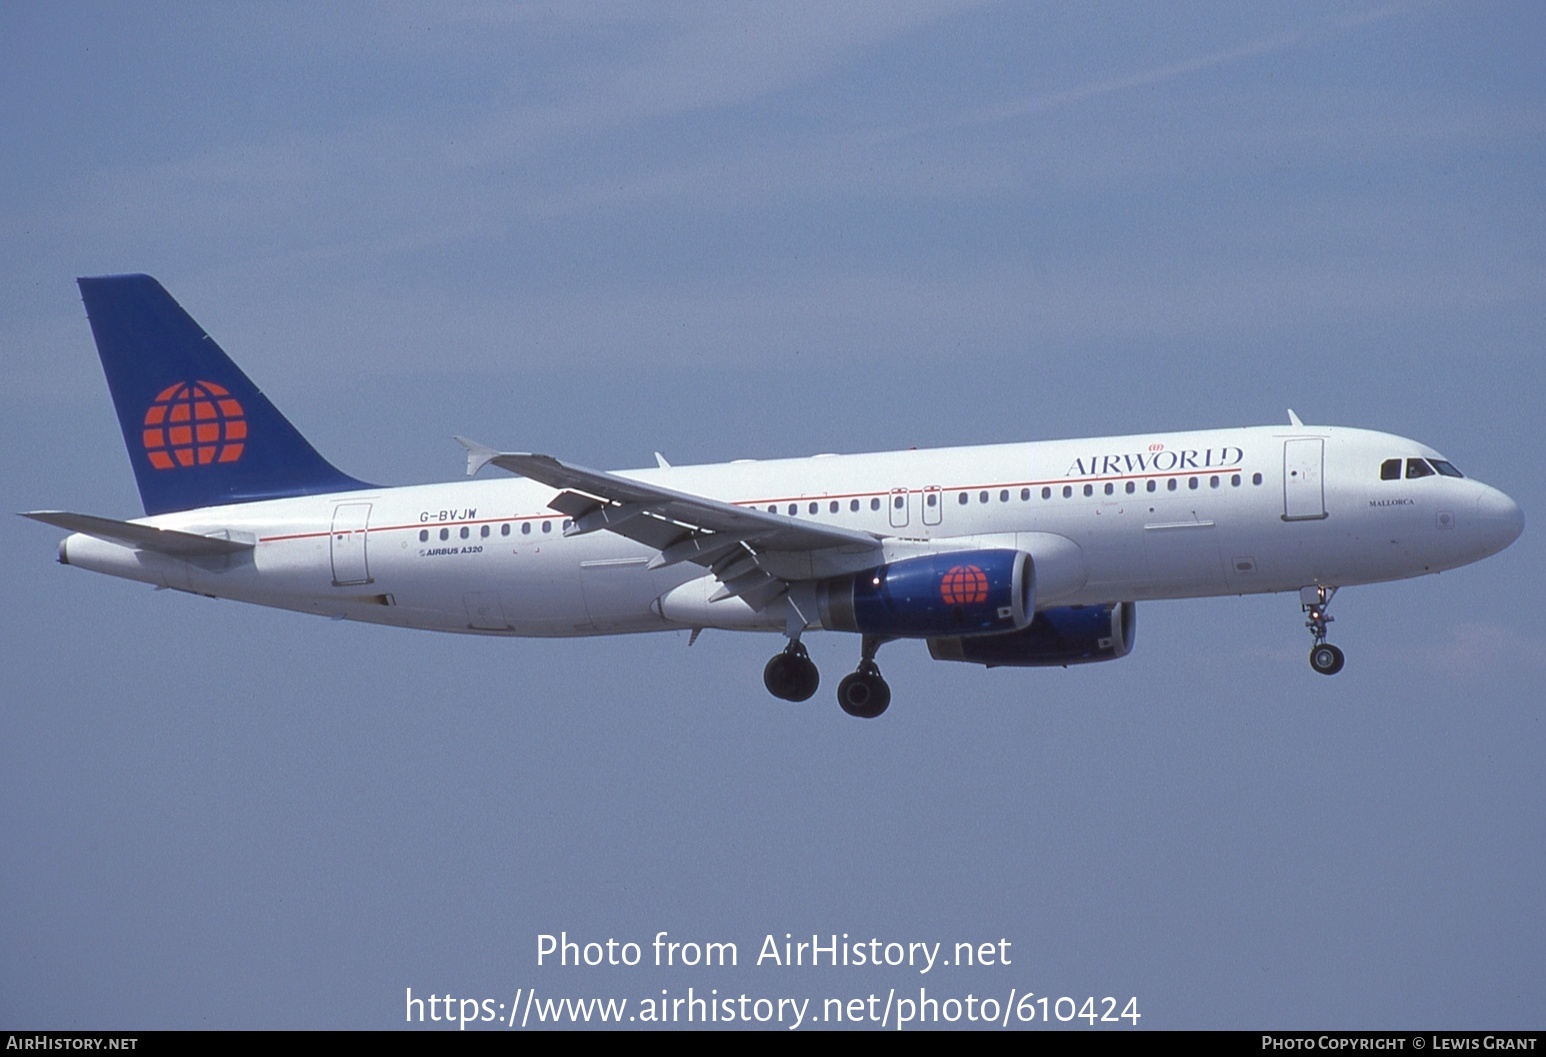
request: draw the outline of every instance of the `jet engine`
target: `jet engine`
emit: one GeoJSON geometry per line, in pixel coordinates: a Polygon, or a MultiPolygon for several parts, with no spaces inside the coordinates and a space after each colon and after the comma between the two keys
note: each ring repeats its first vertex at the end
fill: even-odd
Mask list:
{"type": "Polygon", "coordinates": [[[1031,555],[1015,550],[999,549],[939,553],[890,563],[859,573],[824,581],[816,586],[820,624],[825,628],[892,637],[969,636],[995,635],[1026,628],[1034,611],[1035,579],[1031,555]]]}
{"type": "Polygon", "coordinates": [[[989,636],[929,638],[928,645],[933,659],[976,663],[991,667],[1007,666],[1020,667],[1063,666],[1121,658],[1131,651],[1135,638],[1136,612],[1134,602],[1124,602],[1113,605],[1055,607],[1036,613],[1029,625],[1015,632],[989,636]]]}

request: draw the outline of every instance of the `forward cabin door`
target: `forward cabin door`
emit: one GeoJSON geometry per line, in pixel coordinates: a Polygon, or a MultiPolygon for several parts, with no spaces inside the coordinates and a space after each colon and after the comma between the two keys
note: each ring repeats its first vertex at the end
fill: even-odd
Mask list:
{"type": "Polygon", "coordinates": [[[1283,521],[1322,519],[1326,517],[1323,480],[1324,438],[1297,438],[1285,440],[1283,485],[1284,503],[1283,521]]]}

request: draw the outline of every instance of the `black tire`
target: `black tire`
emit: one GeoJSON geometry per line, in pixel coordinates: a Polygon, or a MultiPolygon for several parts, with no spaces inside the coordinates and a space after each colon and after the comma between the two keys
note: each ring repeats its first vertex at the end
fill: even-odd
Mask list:
{"type": "Polygon", "coordinates": [[[889,686],[880,675],[860,671],[853,673],[844,678],[838,688],[838,701],[845,713],[858,718],[871,719],[879,717],[888,708],[891,697],[889,686]]]}
{"type": "Polygon", "coordinates": [[[772,695],[781,699],[795,702],[807,700],[814,695],[819,686],[819,670],[807,657],[786,651],[775,655],[766,665],[764,671],[765,686],[772,695]]]}
{"type": "Polygon", "coordinates": [[[819,671],[816,665],[804,655],[794,659],[795,685],[789,700],[799,702],[810,699],[818,691],[820,680],[819,671]]]}
{"type": "Polygon", "coordinates": [[[1317,673],[1325,675],[1335,675],[1343,669],[1345,662],[1345,655],[1339,648],[1328,643],[1317,644],[1310,652],[1310,665],[1317,673]]]}

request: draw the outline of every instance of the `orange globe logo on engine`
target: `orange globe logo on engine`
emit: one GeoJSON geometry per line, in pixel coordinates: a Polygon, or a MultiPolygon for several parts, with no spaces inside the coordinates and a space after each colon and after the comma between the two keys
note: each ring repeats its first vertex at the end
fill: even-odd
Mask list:
{"type": "Polygon", "coordinates": [[[248,431],[244,410],[225,387],[209,381],[173,384],[159,393],[145,415],[142,440],[152,466],[159,470],[238,461],[243,452],[248,431]]]}
{"type": "Polygon", "coordinates": [[[988,579],[983,570],[975,565],[958,565],[949,569],[942,578],[940,588],[942,600],[949,606],[977,605],[986,601],[988,594],[988,579]]]}

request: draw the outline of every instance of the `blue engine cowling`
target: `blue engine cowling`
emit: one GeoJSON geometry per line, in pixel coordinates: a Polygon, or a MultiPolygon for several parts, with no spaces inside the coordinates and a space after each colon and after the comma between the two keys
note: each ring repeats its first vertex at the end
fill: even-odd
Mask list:
{"type": "Polygon", "coordinates": [[[1027,627],[1034,612],[1034,566],[1028,553],[998,549],[952,552],[901,560],[863,572],[826,581],[817,586],[818,615],[824,628],[896,637],[967,636],[996,635],[1027,627]]]}
{"type": "Polygon", "coordinates": [[[1136,628],[1136,610],[1133,602],[1125,602],[1113,605],[1058,607],[1038,612],[1028,626],[1016,632],[986,637],[931,638],[927,644],[934,659],[978,663],[989,667],[1008,666],[1027,667],[1060,666],[1109,660],[1125,656],[1133,646],[1136,628]]]}

